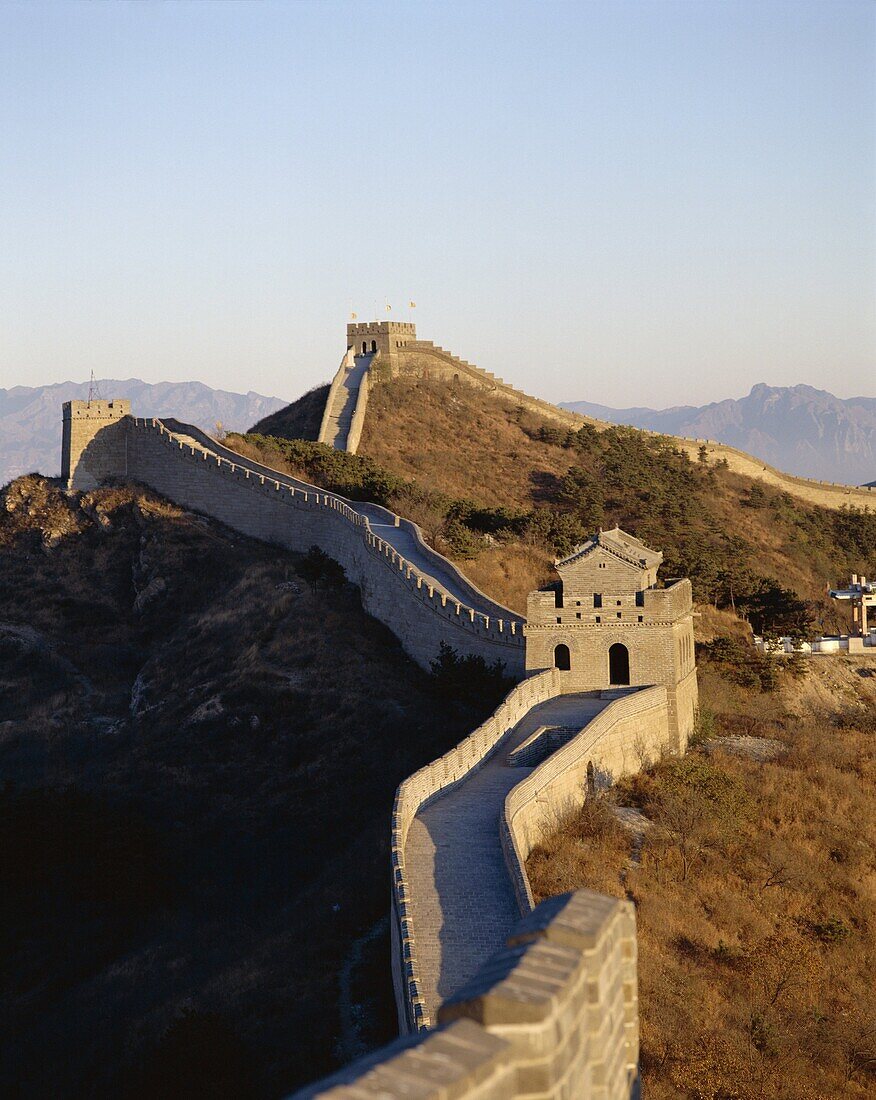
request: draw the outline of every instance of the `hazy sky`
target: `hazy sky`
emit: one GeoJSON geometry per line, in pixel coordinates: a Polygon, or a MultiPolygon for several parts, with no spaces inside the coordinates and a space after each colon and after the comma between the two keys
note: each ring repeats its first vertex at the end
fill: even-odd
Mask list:
{"type": "Polygon", "coordinates": [[[844,395],[876,393],[876,3],[807,2],[413,3],[0,3],[0,387],[102,376],[184,380],[293,398],[337,369],[351,306],[365,319],[389,301],[397,319],[413,297],[419,334],[543,397],[620,405],[694,403],[741,395],[754,383],[810,383],[844,395]]]}

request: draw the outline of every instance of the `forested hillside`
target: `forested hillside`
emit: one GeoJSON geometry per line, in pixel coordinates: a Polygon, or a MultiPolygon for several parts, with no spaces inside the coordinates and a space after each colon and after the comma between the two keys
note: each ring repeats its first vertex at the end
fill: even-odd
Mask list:
{"type": "Polygon", "coordinates": [[[599,419],[675,435],[718,440],[754,455],[791,474],[849,484],[866,484],[876,478],[876,397],[841,398],[808,385],[779,387],[757,384],[745,398],[721,400],[701,407],[683,406],[659,410],[644,408],[616,409],[583,401],[565,402],[562,407],[599,419]]]}
{"type": "Polygon", "coordinates": [[[555,427],[500,397],[467,387],[427,381],[398,380],[377,385],[370,398],[359,455],[351,456],[302,441],[231,437],[231,446],[255,448],[270,463],[284,463],[296,473],[348,495],[378,500],[420,523],[432,544],[458,562],[487,593],[523,612],[527,592],[550,579],[552,560],[598,527],[623,526],[665,553],[663,576],[690,576],[698,602],[748,617],[755,630],[794,633],[847,627],[846,611],[826,598],[826,586],[865,569],[876,538],[876,514],[815,507],[718,466],[699,463],[676,451],[670,440],[619,427],[600,432],[587,425],[576,431],[555,427]]]}

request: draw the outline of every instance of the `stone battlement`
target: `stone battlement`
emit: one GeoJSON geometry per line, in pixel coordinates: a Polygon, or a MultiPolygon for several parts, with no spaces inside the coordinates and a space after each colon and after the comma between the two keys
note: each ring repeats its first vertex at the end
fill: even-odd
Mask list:
{"type": "Polygon", "coordinates": [[[405,1037],[324,1081],[296,1093],[295,1099],[392,1100],[513,1100],[516,1096],[549,1100],[629,1100],[638,1094],[638,1048],[635,914],[632,904],[584,890],[547,900],[510,930],[505,946],[476,977],[441,1008],[438,1029],[405,1037]]]}
{"type": "Polygon", "coordinates": [[[116,420],[125,415],[129,415],[131,411],[130,401],[126,399],[95,399],[90,401],[80,400],[73,400],[62,404],[62,420],[68,420],[73,419],[116,420]]]}
{"type": "Polygon", "coordinates": [[[398,334],[416,338],[416,328],[415,323],[384,320],[382,321],[360,322],[347,323],[347,330],[348,337],[362,336],[374,334],[383,334],[387,335],[398,334]]]}
{"type": "Polygon", "coordinates": [[[119,415],[122,403],[115,403],[115,417],[87,420],[94,428],[74,452],[65,433],[64,459],[67,483],[72,488],[89,488],[111,477],[140,481],[185,507],[211,515],[243,533],[302,552],[315,545],[340,563],[351,581],[360,587],[364,607],[393,631],[410,656],[428,670],[443,641],[462,654],[479,655],[489,662],[499,661],[512,676],[523,674],[523,618],[481,593],[454,565],[427,545],[417,526],[378,506],[357,504],[236,454],[191,425],[119,415]],[[393,543],[393,539],[405,547],[404,553],[393,543]]]}

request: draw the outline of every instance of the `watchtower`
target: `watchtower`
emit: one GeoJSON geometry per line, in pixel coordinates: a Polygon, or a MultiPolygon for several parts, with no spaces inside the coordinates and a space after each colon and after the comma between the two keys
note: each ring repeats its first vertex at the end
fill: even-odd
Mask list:
{"type": "Polygon", "coordinates": [[[76,400],[64,403],[62,417],[62,478],[67,488],[88,490],[97,486],[108,477],[125,477],[127,473],[127,432],[124,420],[131,412],[130,400],[89,400],[91,401],[76,400]]]}
{"type": "Polygon", "coordinates": [[[416,325],[409,322],[382,321],[359,323],[348,323],[347,328],[347,348],[353,348],[354,356],[369,355],[380,352],[382,362],[395,374],[397,367],[398,351],[409,342],[416,340],[416,325]]]}
{"type": "Polygon", "coordinates": [[[556,564],[560,580],[547,589],[531,593],[527,602],[526,667],[528,673],[556,666],[563,674],[563,691],[592,691],[661,684],[667,688],[672,729],[680,752],[684,750],[694,725],[697,705],[697,688],[690,580],[677,580],[665,587],[658,587],[658,570],[664,556],[620,529],[597,533],[556,564]]]}

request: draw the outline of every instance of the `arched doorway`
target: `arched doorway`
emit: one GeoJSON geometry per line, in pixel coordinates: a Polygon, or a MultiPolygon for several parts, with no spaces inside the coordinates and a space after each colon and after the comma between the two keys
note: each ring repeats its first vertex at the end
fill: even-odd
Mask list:
{"type": "Polygon", "coordinates": [[[571,669],[570,651],[568,646],[564,644],[560,644],[555,647],[554,654],[554,664],[557,669],[563,671],[567,671],[571,669]]]}
{"type": "Polygon", "coordinates": [[[376,353],[377,349],[377,345],[376,340],[372,340],[371,345],[371,351],[372,353],[376,353]]]}
{"type": "Polygon", "coordinates": [[[623,643],[614,643],[609,650],[609,677],[611,685],[630,685],[630,678],[629,651],[623,643]]]}
{"type": "Polygon", "coordinates": [[[363,340],[362,347],[362,355],[367,354],[367,342],[363,340]]]}

